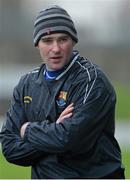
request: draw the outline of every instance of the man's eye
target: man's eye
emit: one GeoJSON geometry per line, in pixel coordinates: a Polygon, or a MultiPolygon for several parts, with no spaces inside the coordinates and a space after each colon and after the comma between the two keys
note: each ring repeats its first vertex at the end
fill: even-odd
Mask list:
{"type": "Polygon", "coordinates": [[[68,38],[64,37],[66,38],[61,38],[60,41],[64,41],[63,42],[68,40],[68,38]]]}
{"type": "Polygon", "coordinates": [[[42,42],[47,43],[51,43],[53,41],[50,39],[42,39],[42,42]]]}

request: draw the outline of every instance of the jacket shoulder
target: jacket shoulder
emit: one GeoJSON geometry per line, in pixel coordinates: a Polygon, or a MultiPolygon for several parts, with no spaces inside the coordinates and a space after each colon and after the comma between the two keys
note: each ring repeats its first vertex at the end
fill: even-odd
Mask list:
{"type": "Polygon", "coordinates": [[[22,76],[21,77],[17,85],[17,87],[20,87],[18,88],[23,87],[25,86],[23,85],[26,85],[33,81],[36,81],[38,78],[42,67],[40,66],[38,67],[33,69],[27,73],[22,76]]]}
{"type": "Polygon", "coordinates": [[[77,82],[81,81],[85,79],[85,81],[87,80],[88,82],[94,80],[96,78],[97,74],[97,66],[93,63],[87,59],[80,57],[76,62],[74,68],[74,73],[75,71],[74,76],[74,78],[76,82],[77,82]]]}
{"type": "Polygon", "coordinates": [[[93,83],[94,81],[94,85],[96,81],[98,85],[101,86],[105,86],[109,91],[113,91],[113,86],[110,81],[109,79],[102,69],[96,64],[86,58],[80,57],[82,58],[80,58],[76,61],[75,70],[75,74],[74,79],[75,79],[74,83],[77,83],[83,81],[81,82],[93,83]]]}

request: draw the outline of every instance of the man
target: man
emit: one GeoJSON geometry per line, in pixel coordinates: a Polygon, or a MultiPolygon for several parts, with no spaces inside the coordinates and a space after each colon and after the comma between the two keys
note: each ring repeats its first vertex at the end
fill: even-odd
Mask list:
{"type": "Polygon", "coordinates": [[[22,77],[20,81],[14,90],[12,103],[10,108],[7,113],[6,121],[2,129],[2,147],[3,153],[7,160],[12,163],[23,166],[32,166],[32,179],[59,178],[57,179],[70,178],[100,178],[119,179],[124,178],[124,171],[122,167],[120,148],[114,136],[115,126],[114,118],[115,110],[116,96],[112,86],[100,68],[86,59],[80,56],[78,52],[73,50],[75,45],[78,41],[77,33],[72,19],[64,9],[58,6],[53,6],[40,12],[36,19],[34,27],[34,45],[37,47],[44,62],[41,67],[36,69],[22,77]]]}

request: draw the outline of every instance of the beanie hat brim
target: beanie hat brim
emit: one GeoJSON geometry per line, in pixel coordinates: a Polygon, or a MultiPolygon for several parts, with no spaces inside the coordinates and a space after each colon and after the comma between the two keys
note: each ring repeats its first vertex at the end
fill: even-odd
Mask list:
{"type": "Polygon", "coordinates": [[[58,6],[53,6],[48,9],[44,9],[46,10],[40,12],[36,19],[34,26],[34,34],[33,32],[34,38],[34,45],[37,46],[38,44],[38,43],[42,37],[50,34],[59,33],[64,33],[69,35],[72,39],[73,40],[77,43],[78,41],[77,32],[75,28],[74,24],[71,18],[66,11],[62,8],[58,6]]]}

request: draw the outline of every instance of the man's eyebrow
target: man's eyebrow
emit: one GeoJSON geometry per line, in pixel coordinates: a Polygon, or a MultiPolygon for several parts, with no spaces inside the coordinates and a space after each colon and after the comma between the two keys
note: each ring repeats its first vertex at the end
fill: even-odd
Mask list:
{"type": "Polygon", "coordinates": [[[63,35],[58,38],[66,38],[70,36],[67,35],[63,35]]]}
{"type": "Polygon", "coordinates": [[[41,39],[43,40],[52,39],[54,38],[50,37],[42,37],[41,39]]]}

